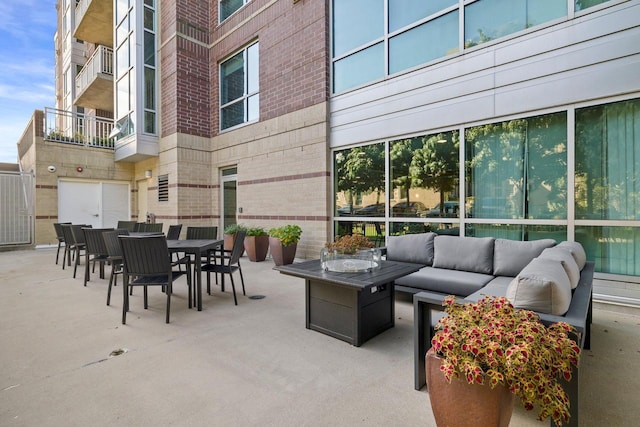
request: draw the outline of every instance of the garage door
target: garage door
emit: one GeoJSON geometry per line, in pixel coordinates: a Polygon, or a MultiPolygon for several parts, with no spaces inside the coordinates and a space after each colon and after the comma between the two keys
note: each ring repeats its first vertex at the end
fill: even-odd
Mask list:
{"type": "Polygon", "coordinates": [[[115,227],[118,220],[128,220],[130,216],[129,183],[92,181],[81,181],[59,180],[58,185],[58,221],[63,222],[70,222],[78,224],[89,224],[95,227],[115,227]]]}

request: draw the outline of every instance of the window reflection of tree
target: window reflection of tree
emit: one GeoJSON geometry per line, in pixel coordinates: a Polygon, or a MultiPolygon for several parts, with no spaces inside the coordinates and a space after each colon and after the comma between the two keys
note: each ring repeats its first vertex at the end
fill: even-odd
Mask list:
{"type": "Polygon", "coordinates": [[[467,194],[473,201],[471,216],[481,218],[555,219],[566,218],[566,114],[563,112],[526,119],[520,119],[470,128],[465,131],[465,143],[467,148],[466,163],[468,180],[467,194]]]}

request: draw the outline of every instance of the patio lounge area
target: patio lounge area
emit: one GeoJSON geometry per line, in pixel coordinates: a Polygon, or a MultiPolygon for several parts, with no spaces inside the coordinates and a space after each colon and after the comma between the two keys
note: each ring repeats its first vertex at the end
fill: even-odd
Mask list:
{"type": "MultiPolygon", "coordinates": [[[[435,426],[426,390],[413,390],[413,306],[411,300],[400,293],[395,306],[395,326],[357,347],[305,328],[304,280],[274,272],[271,260],[254,264],[245,257],[241,260],[248,296],[239,295],[236,307],[229,288],[224,294],[215,285],[211,296],[204,294],[202,312],[187,307],[187,285],[184,276],[174,284],[170,324],[164,323],[165,297],[156,287],[149,290],[149,310],[143,310],[141,289],[131,297],[127,325],[121,325],[122,285],[114,288],[110,306],[105,305],[108,281],[93,273],[85,288],[81,274],[72,279],[72,271],[55,264],[55,248],[0,253],[0,426],[111,426],[115,424],[137,426],[435,426]],[[259,294],[266,298],[249,299],[259,294]]],[[[628,426],[640,424],[640,313],[620,313],[595,305],[590,350],[583,351],[580,381],[580,424],[584,426],[628,426]]],[[[541,426],[534,415],[517,404],[510,426],[541,426]]]]}

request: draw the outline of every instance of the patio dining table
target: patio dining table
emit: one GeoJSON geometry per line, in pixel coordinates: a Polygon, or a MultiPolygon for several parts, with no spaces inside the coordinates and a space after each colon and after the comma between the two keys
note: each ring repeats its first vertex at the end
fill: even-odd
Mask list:
{"type": "Polygon", "coordinates": [[[180,253],[184,252],[185,254],[194,255],[194,273],[192,277],[194,277],[196,282],[196,290],[194,293],[197,303],[197,307],[198,311],[202,311],[202,294],[201,261],[201,257],[211,250],[219,248],[223,245],[224,240],[220,239],[188,239],[184,240],[167,240],[168,249],[170,253],[180,253]]]}

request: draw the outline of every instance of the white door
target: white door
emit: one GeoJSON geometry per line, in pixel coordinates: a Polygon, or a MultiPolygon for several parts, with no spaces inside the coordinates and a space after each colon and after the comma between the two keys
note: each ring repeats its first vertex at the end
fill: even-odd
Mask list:
{"type": "Polygon", "coordinates": [[[128,184],[118,183],[102,182],[102,227],[116,227],[119,220],[130,220],[129,208],[130,200],[128,184]]]}
{"type": "Polygon", "coordinates": [[[89,181],[75,181],[59,180],[58,185],[58,221],[63,222],[71,222],[75,224],[88,224],[94,227],[115,227],[118,220],[129,220],[129,186],[125,183],[93,182],[89,181]]]}

